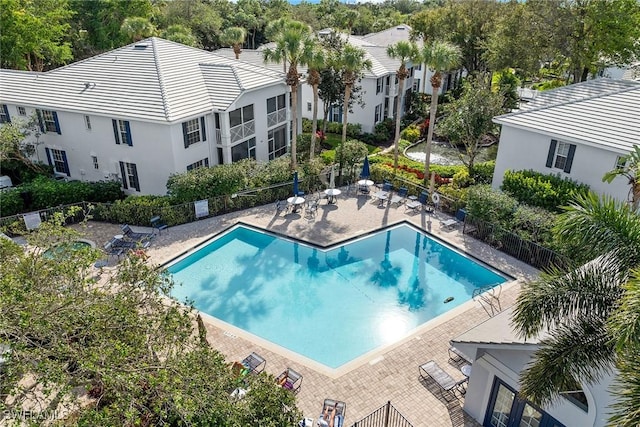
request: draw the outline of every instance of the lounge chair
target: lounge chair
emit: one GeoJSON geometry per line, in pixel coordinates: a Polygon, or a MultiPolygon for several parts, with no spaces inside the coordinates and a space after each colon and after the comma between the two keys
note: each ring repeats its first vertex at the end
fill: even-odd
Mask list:
{"type": "Polygon", "coordinates": [[[290,368],[286,368],[276,379],[277,384],[286,389],[293,391],[294,393],[298,392],[303,380],[303,376],[299,373],[290,368]]]}
{"type": "Polygon", "coordinates": [[[429,196],[428,192],[424,191],[422,191],[417,200],[413,200],[406,203],[405,205],[405,209],[407,210],[411,210],[415,212],[424,207],[427,205],[429,196]]]}
{"type": "Polygon", "coordinates": [[[448,402],[457,398],[455,393],[456,391],[463,395],[464,395],[466,391],[463,384],[469,379],[467,378],[457,381],[441,368],[435,361],[432,360],[419,367],[419,373],[422,378],[432,380],[439,386],[442,397],[448,402]],[[448,398],[452,396],[452,400],[448,398]]]}
{"type": "Polygon", "coordinates": [[[243,359],[241,363],[248,369],[251,374],[257,374],[263,371],[266,366],[266,360],[253,351],[250,355],[243,359]]]}
{"type": "Polygon", "coordinates": [[[320,426],[329,425],[330,420],[325,420],[324,417],[325,411],[330,414],[335,406],[336,412],[333,427],[342,427],[344,423],[344,419],[346,412],[346,403],[341,401],[337,401],[330,399],[325,399],[323,405],[321,413],[319,417],[318,424],[320,426]]]}
{"type": "Polygon", "coordinates": [[[152,239],[155,235],[153,233],[139,232],[134,232],[129,225],[125,224],[121,226],[124,237],[125,237],[135,242],[140,242],[152,239]]]}
{"type": "Polygon", "coordinates": [[[390,182],[386,181],[385,181],[382,186],[381,191],[387,192],[391,192],[393,190],[393,186],[390,182]]]}
{"type": "Polygon", "coordinates": [[[464,223],[466,213],[463,209],[459,209],[456,213],[455,218],[449,219],[448,219],[441,221],[441,226],[450,229],[454,227],[458,224],[460,223],[464,223]]]}
{"type": "Polygon", "coordinates": [[[287,202],[285,201],[277,200],[275,204],[276,212],[276,214],[278,214],[283,211],[286,213],[288,212],[289,208],[289,206],[287,202]]]}
{"type": "Polygon", "coordinates": [[[167,229],[168,225],[162,220],[160,216],[155,216],[150,219],[151,227],[154,229],[154,233],[157,229],[159,235],[160,233],[161,235],[161,231],[167,229]]]}
{"type": "Polygon", "coordinates": [[[473,361],[474,360],[462,352],[454,346],[452,346],[448,349],[449,359],[449,360],[457,364],[464,362],[466,364],[472,364],[473,361]]]}
{"type": "Polygon", "coordinates": [[[406,198],[408,194],[408,190],[406,187],[402,187],[400,188],[399,188],[396,194],[392,196],[390,203],[393,204],[391,205],[396,204],[400,205],[406,198]]]}

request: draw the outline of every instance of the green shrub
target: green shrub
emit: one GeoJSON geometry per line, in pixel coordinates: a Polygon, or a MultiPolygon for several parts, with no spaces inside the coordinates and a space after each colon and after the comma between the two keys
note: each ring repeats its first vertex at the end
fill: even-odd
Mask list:
{"type": "Polygon", "coordinates": [[[255,168],[256,161],[249,159],[245,159],[231,164],[225,164],[210,168],[200,168],[177,174],[172,174],[169,178],[167,184],[168,193],[179,203],[205,199],[216,196],[232,194],[237,192],[247,187],[248,181],[248,172],[255,168]]]}
{"type": "Polygon", "coordinates": [[[465,188],[470,186],[475,183],[474,179],[469,174],[467,168],[463,168],[454,174],[452,182],[453,185],[458,188],[465,188]]]}
{"type": "Polygon", "coordinates": [[[554,243],[554,235],[552,230],[555,223],[557,215],[539,207],[533,207],[525,205],[519,205],[514,214],[513,223],[513,231],[520,237],[526,240],[530,240],[548,248],[553,249],[554,243]]]}
{"type": "MultiPolygon", "coordinates": [[[[93,219],[116,223],[149,226],[152,217],[160,214],[161,208],[171,206],[171,198],[167,196],[152,196],[148,195],[140,196],[134,196],[132,195],[123,200],[118,200],[110,204],[104,203],[96,204],[93,211],[93,219]]],[[[174,218],[169,218],[162,214],[163,220],[170,225],[183,222],[176,222],[174,218]]]]}
{"type": "Polygon", "coordinates": [[[576,194],[586,194],[589,190],[588,186],[558,175],[548,174],[543,174],[532,170],[520,171],[511,171],[507,170],[504,175],[502,187],[502,190],[516,199],[520,202],[532,206],[537,206],[552,211],[559,211],[561,206],[565,206],[576,194]]]}
{"type": "Polygon", "coordinates": [[[322,152],[321,152],[320,156],[325,164],[330,164],[335,162],[336,156],[336,151],[334,150],[326,150],[322,152]]]}
{"type": "Polygon", "coordinates": [[[24,203],[22,198],[20,195],[20,189],[16,188],[2,191],[0,193],[0,217],[11,216],[23,212],[24,203]]]}
{"type": "Polygon", "coordinates": [[[487,185],[478,185],[469,188],[466,209],[468,214],[475,218],[485,221],[503,226],[504,228],[511,229],[514,213],[518,204],[516,199],[502,192],[493,189],[487,185]]]}
{"type": "Polygon", "coordinates": [[[475,164],[473,168],[473,179],[475,183],[480,184],[491,184],[495,168],[495,160],[489,161],[475,164]]]}
{"type": "Polygon", "coordinates": [[[410,142],[411,144],[416,142],[420,137],[421,132],[417,125],[411,124],[411,125],[404,129],[401,133],[401,137],[406,140],[410,142]]]}
{"type": "Polygon", "coordinates": [[[448,207],[451,212],[455,212],[459,209],[466,207],[468,198],[469,188],[459,188],[452,185],[441,185],[437,191],[445,197],[441,197],[441,205],[446,201],[448,207]]]}
{"type": "Polygon", "coordinates": [[[120,183],[116,181],[92,183],[93,182],[72,181],[68,182],[64,181],[59,181],[44,177],[38,177],[31,182],[18,187],[23,192],[28,193],[32,204],[23,206],[26,210],[39,210],[61,205],[76,203],[84,201],[93,202],[108,202],[120,199],[125,196],[120,188],[120,183]]]}

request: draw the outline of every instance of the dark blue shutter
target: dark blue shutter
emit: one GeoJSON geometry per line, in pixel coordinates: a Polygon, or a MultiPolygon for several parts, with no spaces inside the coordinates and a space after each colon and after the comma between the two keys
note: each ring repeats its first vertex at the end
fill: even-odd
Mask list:
{"type": "Polygon", "coordinates": [[[206,159],[205,157],[204,162],[205,167],[209,167],[209,161],[207,157],[206,159]]]}
{"type": "Polygon", "coordinates": [[[574,158],[576,148],[576,144],[570,144],[569,149],[568,155],[565,163],[564,172],[566,173],[570,173],[572,167],[572,163],[574,158]]]}
{"type": "Polygon", "coordinates": [[[61,172],[67,173],[65,174],[68,176],[70,176],[70,171],[67,158],[66,151],[62,151],[62,157],[64,166],[64,171],[61,172]]]}
{"type": "Polygon", "coordinates": [[[136,190],[139,191],[140,191],[139,179],[138,180],[137,168],[136,164],[130,164],[133,174],[134,178],[134,182],[133,184],[136,190]]]}
{"type": "Polygon", "coordinates": [[[51,156],[50,149],[45,147],[46,155],[47,156],[48,164],[53,167],[54,166],[52,160],[51,156]]]}
{"type": "Polygon", "coordinates": [[[203,117],[201,117],[200,121],[201,127],[202,142],[206,141],[206,133],[205,122],[205,118],[203,117]]]}
{"type": "Polygon", "coordinates": [[[52,112],[53,117],[55,125],[56,132],[59,134],[61,134],[60,126],[59,124],[58,117],[56,112],[52,112]]]}
{"type": "Polygon", "coordinates": [[[130,127],[130,125],[129,121],[125,121],[125,126],[128,143],[129,146],[132,146],[133,144],[130,127]]]}
{"type": "Polygon", "coordinates": [[[127,180],[126,170],[125,167],[124,162],[121,161],[119,162],[122,180],[122,184],[124,189],[128,189],[127,180]]]}
{"type": "Polygon", "coordinates": [[[112,122],[115,140],[116,144],[120,144],[120,137],[117,120],[113,119],[112,118],[112,122]]]}
{"type": "Polygon", "coordinates": [[[549,149],[546,163],[546,167],[552,168],[551,167],[553,166],[553,162],[556,150],[557,142],[557,140],[553,139],[552,138],[549,149]]]}
{"type": "Polygon", "coordinates": [[[4,122],[6,123],[10,123],[11,121],[7,106],[8,105],[4,104],[2,105],[4,112],[4,117],[5,115],[4,122]]]}
{"type": "Polygon", "coordinates": [[[44,125],[44,122],[41,110],[37,109],[36,112],[40,129],[41,133],[46,133],[46,129],[44,125]]]}
{"type": "Polygon", "coordinates": [[[184,144],[184,148],[188,148],[189,146],[187,134],[187,122],[183,122],[185,123],[182,123],[183,137],[184,144]]]}

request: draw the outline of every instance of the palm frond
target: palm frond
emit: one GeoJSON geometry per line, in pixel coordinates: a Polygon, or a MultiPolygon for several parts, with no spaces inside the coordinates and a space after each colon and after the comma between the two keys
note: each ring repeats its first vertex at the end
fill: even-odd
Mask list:
{"type": "Polygon", "coordinates": [[[623,357],[619,358],[618,366],[618,374],[613,384],[610,389],[613,395],[618,397],[611,407],[613,414],[609,420],[609,425],[619,427],[636,427],[640,425],[640,376],[638,372],[638,366],[640,366],[640,349],[636,346],[622,353],[623,357]]]}
{"type": "Polygon", "coordinates": [[[615,312],[609,319],[609,328],[611,332],[616,338],[616,346],[617,350],[623,352],[631,347],[635,347],[640,352],[640,268],[631,272],[629,280],[623,286],[624,293],[619,306],[615,312]]]}

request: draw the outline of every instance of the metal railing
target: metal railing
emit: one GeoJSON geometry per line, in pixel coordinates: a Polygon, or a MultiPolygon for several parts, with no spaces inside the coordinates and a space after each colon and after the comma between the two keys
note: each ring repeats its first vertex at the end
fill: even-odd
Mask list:
{"type": "Polygon", "coordinates": [[[561,267],[566,266],[570,263],[565,257],[551,250],[532,241],[523,239],[519,236],[512,232],[502,228],[492,223],[486,222],[466,215],[462,232],[482,241],[511,256],[539,269],[547,269],[551,267],[561,267]]]}
{"type": "Polygon", "coordinates": [[[65,224],[71,224],[80,222],[85,219],[90,210],[90,203],[82,201],[75,203],[63,205],[31,212],[27,212],[0,218],[0,228],[13,227],[24,230],[24,223],[23,219],[24,215],[35,213],[39,213],[41,221],[45,222],[54,216],[54,214],[59,213],[67,214],[71,208],[79,206],[80,210],[72,215],[67,216],[65,219],[65,224]]]}
{"type": "Polygon", "coordinates": [[[414,427],[389,401],[386,404],[362,419],[354,423],[351,427],[414,427]]]}

